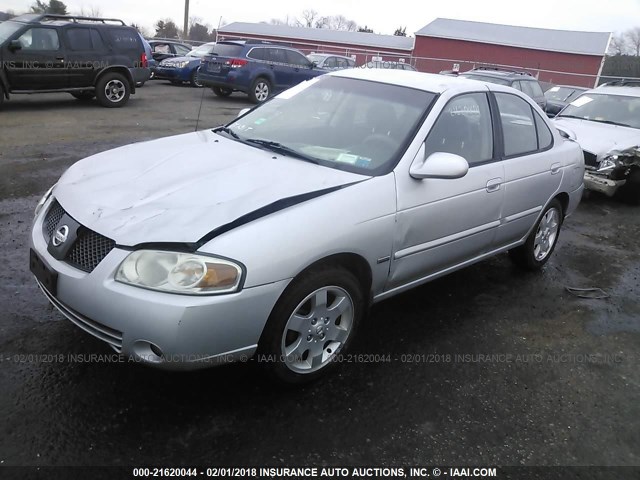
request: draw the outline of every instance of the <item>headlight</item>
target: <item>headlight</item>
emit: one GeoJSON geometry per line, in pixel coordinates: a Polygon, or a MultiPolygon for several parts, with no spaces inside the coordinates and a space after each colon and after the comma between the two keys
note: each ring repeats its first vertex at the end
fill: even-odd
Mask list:
{"type": "Polygon", "coordinates": [[[597,171],[602,172],[614,169],[614,168],[620,164],[619,159],[617,155],[608,155],[599,163],[597,171]]]}
{"type": "Polygon", "coordinates": [[[190,61],[180,61],[182,62],[178,62],[177,65],[178,68],[183,68],[189,65],[190,61]]]}
{"type": "Polygon", "coordinates": [[[194,295],[209,295],[235,292],[239,289],[243,271],[240,265],[228,260],[210,256],[187,253],[147,250],[139,250],[131,253],[120,265],[115,277],[116,281],[144,288],[167,292],[194,295]]]}
{"type": "Polygon", "coordinates": [[[34,213],[34,217],[36,217],[40,212],[45,203],[46,203],[52,194],[53,190],[56,185],[54,184],[43,196],[38,202],[35,208],[34,213]]]}

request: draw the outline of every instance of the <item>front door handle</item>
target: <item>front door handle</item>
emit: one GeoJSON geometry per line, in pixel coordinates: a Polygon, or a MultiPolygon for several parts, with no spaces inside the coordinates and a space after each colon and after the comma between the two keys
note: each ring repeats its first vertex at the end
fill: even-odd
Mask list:
{"type": "Polygon", "coordinates": [[[496,178],[489,180],[486,184],[486,191],[489,193],[495,192],[500,190],[500,187],[502,183],[502,178],[496,178]]]}
{"type": "Polygon", "coordinates": [[[554,175],[560,172],[561,164],[559,163],[555,163],[551,165],[550,170],[551,174],[554,175]]]}

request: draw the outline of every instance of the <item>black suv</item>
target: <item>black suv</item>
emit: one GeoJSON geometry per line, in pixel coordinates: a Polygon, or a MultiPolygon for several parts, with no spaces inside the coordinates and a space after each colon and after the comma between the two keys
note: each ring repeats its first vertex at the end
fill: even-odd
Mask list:
{"type": "Polygon", "coordinates": [[[547,100],[540,85],[536,79],[528,72],[520,70],[513,70],[492,66],[482,66],[460,74],[459,75],[463,77],[503,85],[510,86],[519,90],[534,99],[537,104],[544,110],[546,109],[547,100]]]}
{"type": "Polygon", "coordinates": [[[81,100],[89,100],[95,97],[103,107],[120,107],[126,104],[136,85],[148,79],[150,72],[147,66],[147,58],[141,38],[137,31],[120,20],[43,14],[25,14],[0,24],[0,104],[12,94],[66,92],[81,100]]]}

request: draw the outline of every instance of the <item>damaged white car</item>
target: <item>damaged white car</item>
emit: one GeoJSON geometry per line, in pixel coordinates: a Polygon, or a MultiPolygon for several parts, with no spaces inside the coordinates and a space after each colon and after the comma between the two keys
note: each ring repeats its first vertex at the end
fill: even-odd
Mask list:
{"type": "Polygon", "coordinates": [[[626,82],[611,83],[586,92],[564,108],[554,120],[557,127],[576,139],[583,149],[585,161],[585,187],[636,205],[640,203],[640,87],[627,86],[626,82]]]}

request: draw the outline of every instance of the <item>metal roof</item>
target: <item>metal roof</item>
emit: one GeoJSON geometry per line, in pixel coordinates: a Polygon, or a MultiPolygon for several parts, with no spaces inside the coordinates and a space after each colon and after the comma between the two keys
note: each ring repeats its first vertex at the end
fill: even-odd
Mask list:
{"type": "Polygon", "coordinates": [[[495,24],[442,18],[438,18],[416,32],[416,36],[423,36],[452,39],[541,50],[577,54],[603,56],[608,48],[611,32],[591,32],[547,29],[495,24]]]}
{"type": "Polygon", "coordinates": [[[283,25],[274,25],[263,23],[255,23],[235,22],[220,28],[219,35],[229,34],[240,35],[258,35],[288,39],[298,39],[313,42],[325,42],[368,47],[379,49],[413,50],[414,38],[389,35],[383,35],[370,33],[346,31],[316,28],[298,27],[283,25]]]}

